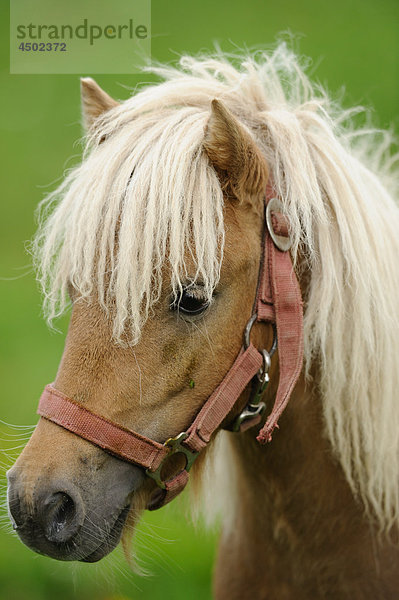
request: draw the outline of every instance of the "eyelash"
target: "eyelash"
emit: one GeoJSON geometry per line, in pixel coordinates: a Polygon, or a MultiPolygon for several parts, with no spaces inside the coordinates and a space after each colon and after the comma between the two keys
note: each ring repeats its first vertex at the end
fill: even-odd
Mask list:
{"type": "Polygon", "coordinates": [[[210,305],[210,301],[203,297],[203,291],[197,287],[192,287],[183,289],[179,297],[173,299],[170,307],[172,311],[176,311],[180,315],[184,317],[195,317],[204,313],[210,305]]]}

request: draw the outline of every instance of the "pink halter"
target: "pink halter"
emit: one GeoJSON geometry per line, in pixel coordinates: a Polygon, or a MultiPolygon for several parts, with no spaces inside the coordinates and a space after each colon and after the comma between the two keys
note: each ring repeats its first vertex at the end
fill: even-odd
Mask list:
{"type": "Polygon", "coordinates": [[[226,418],[245,389],[252,381],[253,389],[249,402],[230,428],[236,431],[242,431],[260,423],[266,407],[260,399],[267,383],[271,356],[278,345],[280,379],[274,405],[256,439],[261,443],[271,442],[272,434],[296,384],[302,368],[303,358],[303,308],[300,289],[293,267],[289,251],[290,247],[289,228],[286,217],[282,213],[282,204],[272,195],[272,189],[268,185],[266,197],[266,224],[263,237],[263,251],[254,313],[247,326],[241,351],[223,380],[210,397],[206,401],[188,429],[162,444],[141,435],[90,411],[55,389],[51,384],[47,385],[39,401],[38,414],[98,446],[119,458],[142,467],[165,493],[148,505],[151,510],[158,508],[169,502],[181,492],[187,483],[191,466],[198,454],[210,441],[215,432],[226,418]],[[275,336],[271,352],[256,349],[250,341],[250,331],[255,321],[272,323],[275,336]],[[167,480],[162,479],[162,468],[169,457],[177,453],[184,454],[186,461],[185,468],[167,480]]]}

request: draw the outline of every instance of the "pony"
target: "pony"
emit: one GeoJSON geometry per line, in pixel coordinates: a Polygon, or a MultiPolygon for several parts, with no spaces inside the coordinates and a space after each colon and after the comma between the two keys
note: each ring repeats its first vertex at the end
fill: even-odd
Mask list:
{"type": "MultiPolygon", "coordinates": [[[[178,66],[160,65],[150,68],[163,81],[148,85],[121,103],[114,100],[90,78],[81,79],[83,115],[87,138],[82,161],[41,204],[38,230],[32,249],[49,322],[73,306],[64,351],[53,386],[59,396],[125,432],[132,430],[162,448],[188,427],[239,356],[245,327],[252,314],[262,256],[266,190],[271,187],[287,223],[292,263],[303,298],[303,359],[295,388],[269,444],[261,445],[256,439],[265,417],[244,431],[231,431],[230,424],[248,402],[250,386],[245,386],[192,467],[191,502],[195,515],[201,510],[208,522],[221,519],[221,534],[213,588],[216,599],[392,599],[399,588],[398,536],[399,514],[399,320],[399,210],[393,199],[397,193],[396,155],[392,151],[393,135],[356,122],[360,109],[342,109],[322,87],[309,81],[304,63],[283,43],[272,51],[237,57],[222,55],[182,57],[178,66]]],[[[127,537],[156,490],[155,480],[139,465],[118,456],[44,416],[8,476],[9,514],[19,536],[31,549],[59,560],[98,561],[127,537]]],[[[278,348],[271,361],[268,386],[258,392],[269,413],[277,392],[281,359],[278,348]]],[[[255,348],[271,348],[273,325],[255,322],[250,337],[255,348]]]]}

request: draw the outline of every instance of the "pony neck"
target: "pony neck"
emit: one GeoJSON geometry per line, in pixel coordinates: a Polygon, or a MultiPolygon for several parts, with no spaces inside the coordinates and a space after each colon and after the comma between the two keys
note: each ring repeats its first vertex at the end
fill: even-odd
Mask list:
{"type": "Polygon", "coordinates": [[[329,444],[323,433],[323,423],[320,398],[309,392],[301,378],[280,421],[280,428],[274,432],[272,442],[265,446],[258,445],[251,430],[242,435],[229,434],[237,472],[236,508],[232,527],[223,529],[215,580],[215,596],[218,600],[226,598],[288,599],[303,600],[324,598],[335,599],[392,598],[398,588],[397,562],[399,555],[388,543],[380,543],[364,515],[364,508],[355,501],[338,463],[333,460],[329,444]]]}

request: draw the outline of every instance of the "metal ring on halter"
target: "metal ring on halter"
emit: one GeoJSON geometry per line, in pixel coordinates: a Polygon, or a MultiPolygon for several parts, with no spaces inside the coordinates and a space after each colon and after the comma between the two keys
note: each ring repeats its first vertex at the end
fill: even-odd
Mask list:
{"type": "MultiPolygon", "coordinates": [[[[254,313],[249,320],[246,326],[244,333],[244,348],[247,349],[250,344],[250,335],[252,328],[258,317],[257,313],[254,313]]],[[[268,353],[269,357],[271,358],[275,352],[277,348],[277,334],[276,325],[272,322],[273,334],[273,340],[272,345],[268,353]]]]}
{"type": "Polygon", "coordinates": [[[272,213],[279,213],[283,214],[283,206],[280,200],[276,198],[272,198],[267,202],[266,213],[266,220],[268,231],[276,247],[280,250],[284,252],[288,251],[291,248],[292,242],[290,238],[285,236],[276,234],[273,228],[272,213]]]}
{"type": "MultiPolygon", "coordinates": [[[[193,452],[181,444],[188,436],[187,432],[182,432],[174,438],[169,438],[163,445],[170,448],[170,452],[165,456],[157,468],[153,472],[149,468],[145,471],[148,476],[154,480],[161,489],[166,489],[165,481],[162,477],[162,470],[166,461],[174,454],[182,454],[185,456],[186,464],[183,470],[188,472],[198,455],[198,452],[193,452]]],[[[171,479],[177,476],[177,472],[171,479]]]]}

